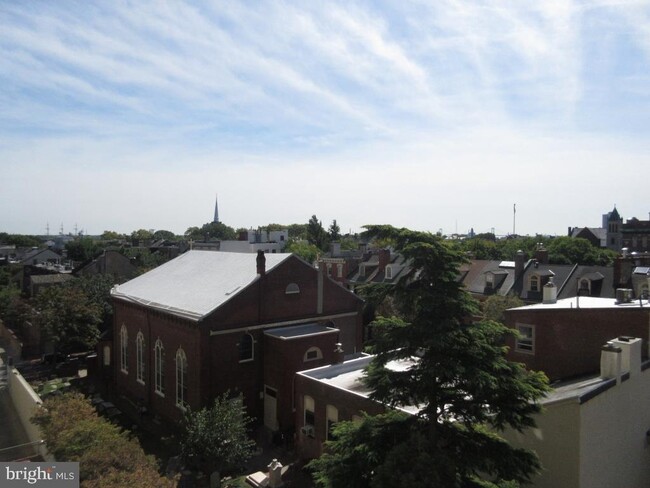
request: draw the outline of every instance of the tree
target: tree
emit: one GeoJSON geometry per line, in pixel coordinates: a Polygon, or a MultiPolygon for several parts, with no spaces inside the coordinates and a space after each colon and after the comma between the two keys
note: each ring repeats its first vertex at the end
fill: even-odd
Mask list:
{"type": "Polygon", "coordinates": [[[297,240],[306,240],[308,237],[308,224],[292,224],[287,226],[289,235],[289,238],[297,240]]]}
{"type": "Polygon", "coordinates": [[[88,400],[78,393],[68,393],[57,397],[49,397],[35,414],[31,421],[40,427],[49,452],[59,461],[80,462],[81,488],[116,488],[127,486],[150,488],[170,488],[176,486],[177,482],[160,476],[155,458],[146,455],[136,440],[131,438],[118,427],[99,416],[88,400]]]}
{"type": "Polygon", "coordinates": [[[410,405],[419,407],[416,414],[405,416],[388,414],[334,430],[336,440],[328,443],[326,453],[312,464],[317,482],[324,487],[386,487],[419,486],[468,487],[476,486],[511,487],[528,480],[539,468],[539,462],[534,452],[513,448],[497,434],[505,426],[520,430],[534,425],[533,415],[540,411],[539,399],[548,389],[547,378],[541,373],[526,371],[522,365],[506,361],[503,337],[515,332],[493,321],[469,322],[469,318],[477,314],[477,305],[457,280],[458,266],[464,261],[462,252],[454,249],[439,237],[431,234],[384,226],[368,226],[367,237],[392,239],[396,248],[410,263],[411,269],[395,286],[383,288],[394,298],[400,317],[379,317],[372,324],[375,357],[367,369],[365,380],[372,393],[371,397],[391,408],[410,405]],[[407,368],[390,368],[393,361],[403,362],[407,368]]]}
{"type": "Polygon", "coordinates": [[[193,412],[188,410],[184,418],[184,432],[181,441],[181,455],[186,463],[199,468],[208,476],[215,471],[221,474],[231,470],[236,471],[241,469],[246,461],[250,458],[255,444],[248,436],[247,429],[252,420],[247,415],[244,408],[242,396],[230,397],[228,392],[215,399],[212,407],[193,412]]]}
{"type": "Polygon", "coordinates": [[[96,274],[98,275],[81,276],[74,280],[68,282],[65,286],[77,289],[83,293],[88,298],[89,302],[97,306],[99,313],[100,320],[99,324],[103,324],[105,328],[109,327],[112,322],[113,312],[113,307],[110,295],[111,290],[115,284],[115,280],[112,276],[103,274],[96,274]]]}
{"type": "Polygon", "coordinates": [[[101,238],[103,240],[110,241],[114,241],[123,239],[126,237],[122,234],[119,234],[118,232],[107,230],[106,230],[102,233],[101,238]]]}
{"type": "Polygon", "coordinates": [[[153,239],[158,240],[166,240],[173,241],[177,238],[173,232],[166,230],[157,230],[152,235],[153,239]]]}
{"type": "Polygon", "coordinates": [[[96,243],[91,237],[81,237],[64,244],[69,258],[76,261],[87,261],[92,259],[102,251],[101,246],[96,243]]]}
{"type": "Polygon", "coordinates": [[[151,231],[144,229],[138,229],[140,230],[136,230],[131,233],[131,239],[134,241],[140,241],[142,242],[150,240],[153,238],[153,234],[151,231]]]}
{"type": "Polygon", "coordinates": [[[334,219],[328,230],[329,237],[330,241],[339,241],[341,237],[340,230],[340,228],[337,223],[336,219],[334,219]]]}
{"type": "Polygon", "coordinates": [[[36,314],[36,318],[48,340],[52,342],[56,352],[71,352],[77,350],[87,350],[93,348],[99,338],[99,331],[98,327],[102,317],[102,311],[98,305],[89,299],[82,290],[71,287],[48,287],[40,292],[33,301],[36,314]]]}
{"type": "Polygon", "coordinates": [[[284,250],[285,253],[292,253],[297,255],[309,263],[314,263],[320,254],[321,250],[314,245],[303,241],[290,240],[287,244],[284,250]]]}
{"type": "Polygon", "coordinates": [[[307,239],[309,243],[314,245],[322,250],[326,250],[327,242],[327,234],[321,223],[314,214],[310,219],[307,225],[307,239]]]}
{"type": "Polygon", "coordinates": [[[505,319],[504,314],[505,310],[522,306],[525,304],[518,296],[514,295],[500,296],[502,295],[492,295],[485,300],[481,306],[485,319],[503,323],[505,319]]]}

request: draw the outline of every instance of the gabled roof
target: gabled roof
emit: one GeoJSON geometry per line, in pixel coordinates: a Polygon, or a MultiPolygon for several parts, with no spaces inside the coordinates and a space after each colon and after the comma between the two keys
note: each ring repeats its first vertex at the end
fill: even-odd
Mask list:
{"type": "MultiPolygon", "coordinates": [[[[180,256],[132,280],[113,288],[111,294],[114,298],[134,302],[197,321],[208,315],[239,293],[259,278],[256,265],[257,254],[208,251],[189,251],[180,256]]],[[[265,254],[267,273],[289,258],[291,254],[270,254],[265,254]]]]}

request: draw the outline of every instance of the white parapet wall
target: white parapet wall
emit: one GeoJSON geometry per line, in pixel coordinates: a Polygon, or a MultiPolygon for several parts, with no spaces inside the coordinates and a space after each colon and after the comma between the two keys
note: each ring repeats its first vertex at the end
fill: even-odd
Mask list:
{"type": "MultiPolygon", "coordinates": [[[[7,378],[11,399],[18,414],[22,425],[27,434],[30,442],[37,443],[42,442],[43,436],[39,427],[31,422],[31,418],[42,405],[42,400],[16,368],[9,366],[7,372],[7,378]]],[[[48,461],[53,461],[54,459],[48,452],[44,443],[36,446],[36,450],[42,457],[48,461]]]]}

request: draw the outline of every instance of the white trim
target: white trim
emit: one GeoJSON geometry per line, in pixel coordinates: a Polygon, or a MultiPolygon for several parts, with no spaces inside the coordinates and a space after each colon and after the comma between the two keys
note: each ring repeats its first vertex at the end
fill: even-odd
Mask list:
{"type": "Polygon", "coordinates": [[[273,328],[288,325],[292,325],[309,323],[313,321],[319,321],[328,320],[352,316],[356,316],[358,312],[349,312],[340,314],[325,316],[318,316],[310,318],[306,318],[295,320],[265,324],[224,330],[210,330],[209,336],[221,335],[252,330],[256,330],[268,328],[273,328]]]}
{"type": "MultiPolygon", "coordinates": [[[[518,338],[515,339],[515,351],[519,353],[534,355],[535,353],[535,324],[530,324],[516,323],[515,327],[517,331],[521,333],[521,328],[526,328],[530,329],[531,334],[529,339],[522,340],[518,338]],[[528,346],[528,341],[530,342],[530,346],[528,346]]],[[[528,337],[525,334],[524,337],[528,337]]]]}

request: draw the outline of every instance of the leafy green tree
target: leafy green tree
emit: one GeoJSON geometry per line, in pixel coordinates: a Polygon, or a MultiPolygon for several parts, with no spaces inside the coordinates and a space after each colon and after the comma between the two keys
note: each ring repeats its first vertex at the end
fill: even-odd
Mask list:
{"type": "Polygon", "coordinates": [[[238,237],[236,231],[231,227],[221,222],[212,222],[204,224],[201,228],[193,227],[188,228],[184,234],[186,238],[196,240],[212,239],[223,240],[234,240],[238,237]]]}
{"type": "Polygon", "coordinates": [[[319,221],[315,214],[310,219],[307,225],[307,239],[309,243],[314,245],[318,248],[325,251],[328,244],[327,233],[323,227],[321,221],[319,221]]]}
{"type": "Polygon", "coordinates": [[[164,240],[175,241],[176,237],[174,233],[170,231],[166,230],[157,230],[152,235],[153,239],[158,240],[164,240]]]}
{"type": "Polygon", "coordinates": [[[321,252],[319,248],[314,245],[304,241],[298,241],[290,240],[287,244],[284,250],[285,253],[292,253],[297,255],[309,263],[314,263],[318,257],[321,252]]]}
{"type": "Polygon", "coordinates": [[[43,240],[36,236],[25,235],[15,234],[9,234],[4,232],[0,232],[0,243],[4,244],[13,245],[17,247],[39,247],[43,244],[43,240]]]}
{"type": "Polygon", "coordinates": [[[110,292],[114,285],[116,284],[112,276],[108,275],[97,274],[97,275],[82,276],[65,284],[65,286],[77,289],[83,293],[88,298],[89,302],[97,306],[100,313],[100,324],[104,324],[104,328],[108,327],[112,323],[113,309],[110,292]]]}
{"type": "Polygon", "coordinates": [[[203,409],[193,412],[188,410],[184,418],[184,431],[181,441],[181,456],[188,465],[192,465],[200,469],[208,476],[215,471],[221,474],[228,471],[239,471],[251,456],[255,443],[249,439],[247,431],[248,427],[252,421],[246,413],[241,395],[234,397],[230,397],[228,392],[215,399],[212,407],[203,409]]]}
{"type": "Polygon", "coordinates": [[[289,238],[296,240],[308,240],[308,224],[292,224],[287,226],[289,235],[289,238]]]}
{"type": "Polygon", "coordinates": [[[34,299],[35,317],[46,336],[52,343],[56,352],[71,352],[77,350],[87,350],[93,348],[99,336],[98,326],[101,322],[102,312],[99,306],[95,303],[81,290],[71,287],[48,287],[41,291],[34,299]]]}
{"type": "Polygon", "coordinates": [[[469,322],[469,318],[478,314],[477,305],[457,280],[457,269],[464,260],[462,252],[454,249],[436,235],[386,226],[368,226],[368,237],[392,239],[396,248],[411,264],[412,268],[396,285],[385,289],[395,300],[400,316],[380,317],[372,323],[375,358],[366,371],[366,383],[372,391],[372,398],[392,408],[411,405],[418,407],[418,412],[410,416],[379,418],[375,423],[377,433],[368,427],[369,419],[336,431],[337,439],[327,444],[326,454],[313,464],[316,480],[324,487],[392,487],[421,486],[468,487],[479,486],[510,487],[526,482],[541,467],[534,452],[512,447],[497,434],[507,426],[520,430],[534,425],[533,415],[540,412],[539,398],[548,390],[547,378],[541,373],[526,371],[523,365],[506,361],[503,337],[514,332],[495,321],[469,322]],[[404,361],[408,368],[391,368],[392,361],[404,361]],[[384,436],[385,430],[402,434],[384,436]],[[381,436],[381,444],[376,443],[377,436],[381,436]],[[350,449],[353,441],[357,448],[350,449]]]}
{"type": "Polygon", "coordinates": [[[502,295],[492,295],[485,300],[481,305],[481,306],[485,319],[503,323],[505,319],[504,314],[505,310],[518,307],[523,306],[524,302],[518,297],[514,295],[500,296],[502,295]]]}
{"type": "Polygon", "coordinates": [[[102,233],[101,238],[103,240],[110,241],[114,241],[123,239],[125,238],[124,234],[120,234],[114,231],[106,230],[102,233]]]}
{"type": "Polygon", "coordinates": [[[349,237],[344,237],[346,238],[341,239],[341,249],[344,250],[357,250],[359,247],[359,243],[357,239],[349,237]]]}
{"type": "Polygon", "coordinates": [[[153,238],[153,234],[151,231],[144,229],[140,229],[133,231],[131,234],[131,239],[134,241],[138,241],[143,242],[151,240],[153,238]]]}
{"type": "Polygon", "coordinates": [[[131,438],[118,427],[98,415],[87,399],[78,393],[67,393],[58,397],[49,397],[31,420],[41,428],[48,450],[59,461],[80,462],[81,488],[118,488],[126,486],[149,488],[173,488],[177,482],[160,476],[155,458],[146,455],[136,440],[131,438]]]}
{"type": "Polygon", "coordinates": [[[332,241],[338,241],[341,239],[340,228],[337,223],[336,219],[334,219],[328,230],[329,240],[332,241]]]}
{"type": "Polygon", "coordinates": [[[93,239],[89,237],[80,237],[66,243],[65,247],[69,258],[76,261],[86,261],[92,259],[102,252],[102,247],[93,239]]]}

